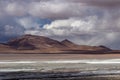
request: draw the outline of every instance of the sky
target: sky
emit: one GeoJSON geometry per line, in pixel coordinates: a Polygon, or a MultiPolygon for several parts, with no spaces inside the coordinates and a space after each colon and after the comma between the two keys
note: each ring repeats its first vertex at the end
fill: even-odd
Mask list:
{"type": "Polygon", "coordinates": [[[114,49],[120,49],[120,0],[0,0],[0,42],[5,42],[13,38],[23,35],[27,34],[44,36],[52,38],[60,41],[66,39],[70,39],[68,40],[72,41],[77,44],[84,45],[89,45],[93,46],[104,45],[114,49]]]}

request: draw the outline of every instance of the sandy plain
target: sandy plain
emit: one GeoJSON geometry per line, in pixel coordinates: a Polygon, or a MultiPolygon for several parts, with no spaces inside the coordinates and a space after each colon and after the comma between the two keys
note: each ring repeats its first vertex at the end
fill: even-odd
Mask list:
{"type": "Polygon", "coordinates": [[[75,53],[71,54],[50,54],[52,53],[44,54],[45,53],[41,54],[35,54],[37,53],[33,54],[35,53],[31,54],[27,53],[28,54],[21,54],[23,53],[18,54],[14,54],[10,53],[11,54],[7,53],[0,53],[0,60],[68,60],[68,59],[72,60],[87,59],[116,59],[120,58],[120,54],[73,54],[75,53]]]}

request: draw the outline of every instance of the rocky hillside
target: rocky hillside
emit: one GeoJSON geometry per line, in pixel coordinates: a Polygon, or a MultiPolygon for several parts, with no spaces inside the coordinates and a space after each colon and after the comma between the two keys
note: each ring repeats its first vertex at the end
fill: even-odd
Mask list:
{"type": "Polygon", "coordinates": [[[46,37],[40,36],[26,35],[25,36],[21,36],[20,38],[15,39],[8,42],[8,45],[13,47],[17,49],[41,49],[56,48],[58,49],[67,48],[65,45],[60,42],[56,40],[51,39],[46,37]]]}
{"type": "Polygon", "coordinates": [[[25,35],[18,38],[14,39],[13,39],[9,41],[5,44],[0,44],[0,51],[1,49],[4,50],[2,49],[6,50],[4,49],[21,50],[19,51],[26,50],[36,50],[43,51],[43,52],[48,50],[51,51],[108,51],[112,50],[104,46],[92,46],[82,45],[78,45],[66,39],[60,42],[61,41],[54,40],[47,37],[41,36],[29,35],[25,35]]]}
{"type": "Polygon", "coordinates": [[[101,45],[102,46],[93,46],[83,45],[79,45],[75,44],[72,42],[66,39],[61,42],[61,43],[68,47],[69,47],[69,49],[79,50],[83,50],[96,51],[102,51],[100,50],[106,51],[110,51],[111,49],[101,45]]]}

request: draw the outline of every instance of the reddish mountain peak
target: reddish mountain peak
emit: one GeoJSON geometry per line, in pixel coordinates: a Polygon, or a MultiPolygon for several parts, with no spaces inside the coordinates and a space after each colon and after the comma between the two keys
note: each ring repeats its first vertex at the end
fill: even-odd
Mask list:
{"type": "MultiPolygon", "coordinates": [[[[25,35],[23,36],[22,36],[18,38],[14,39],[10,41],[9,41],[7,46],[13,47],[13,49],[20,49],[24,50],[28,49],[26,50],[31,50],[35,49],[39,50],[43,51],[41,50],[48,51],[46,50],[51,51],[55,51],[53,50],[57,51],[61,51],[66,50],[66,51],[71,50],[85,50],[89,51],[87,50],[94,51],[105,51],[112,50],[104,46],[94,46],[82,45],[78,45],[72,42],[67,39],[64,40],[60,42],[56,40],[51,39],[47,37],[42,36],[30,35],[25,35]]],[[[1,47],[3,47],[2,45],[1,47]]]]}
{"type": "Polygon", "coordinates": [[[25,36],[27,35],[23,36],[22,36],[18,38],[11,40],[8,42],[8,45],[13,47],[17,49],[35,49],[35,46],[31,43],[30,36],[25,36]]]}
{"type": "Polygon", "coordinates": [[[15,47],[18,49],[40,49],[55,48],[63,48],[66,46],[64,45],[60,42],[56,40],[51,39],[47,37],[41,36],[29,35],[25,35],[23,36],[22,36],[19,38],[12,40],[8,42],[8,45],[15,47]]]}
{"type": "Polygon", "coordinates": [[[21,38],[36,38],[34,39],[41,38],[42,39],[43,38],[47,38],[47,39],[49,38],[44,36],[40,36],[27,34],[20,37],[21,38]]]}
{"type": "Polygon", "coordinates": [[[111,49],[105,46],[102,45],[98,46],[102,49],[107,50],[111,50],[111,49]]]}
{"type": "Polygon", "coordinates": [[[76,44],[72,42],[67,39],[64,39],[66,40],[61,41],[61,43],[68,47],[75,48],[79,46],[77,45],[76,44]]]}
{"type": "Polygon", "coordinates": [[[68,43],[75,44],[67,39],[64,40],[60,42],[63,43],[68,43]]]}

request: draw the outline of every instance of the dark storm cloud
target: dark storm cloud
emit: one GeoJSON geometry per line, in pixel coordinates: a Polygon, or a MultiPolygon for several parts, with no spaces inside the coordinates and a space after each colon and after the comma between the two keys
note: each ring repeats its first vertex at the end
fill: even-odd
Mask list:
{"type": "MultiPolygon", "coordinates": [[[[70,1],[75,2],[79,3],[78,2],[87,4],[92,5],[104,7],[115,7],[120,6],[120,0],[70,0],[70,1]]],[[[67,1],[69,0],[65,0],[67,1]]]]}

